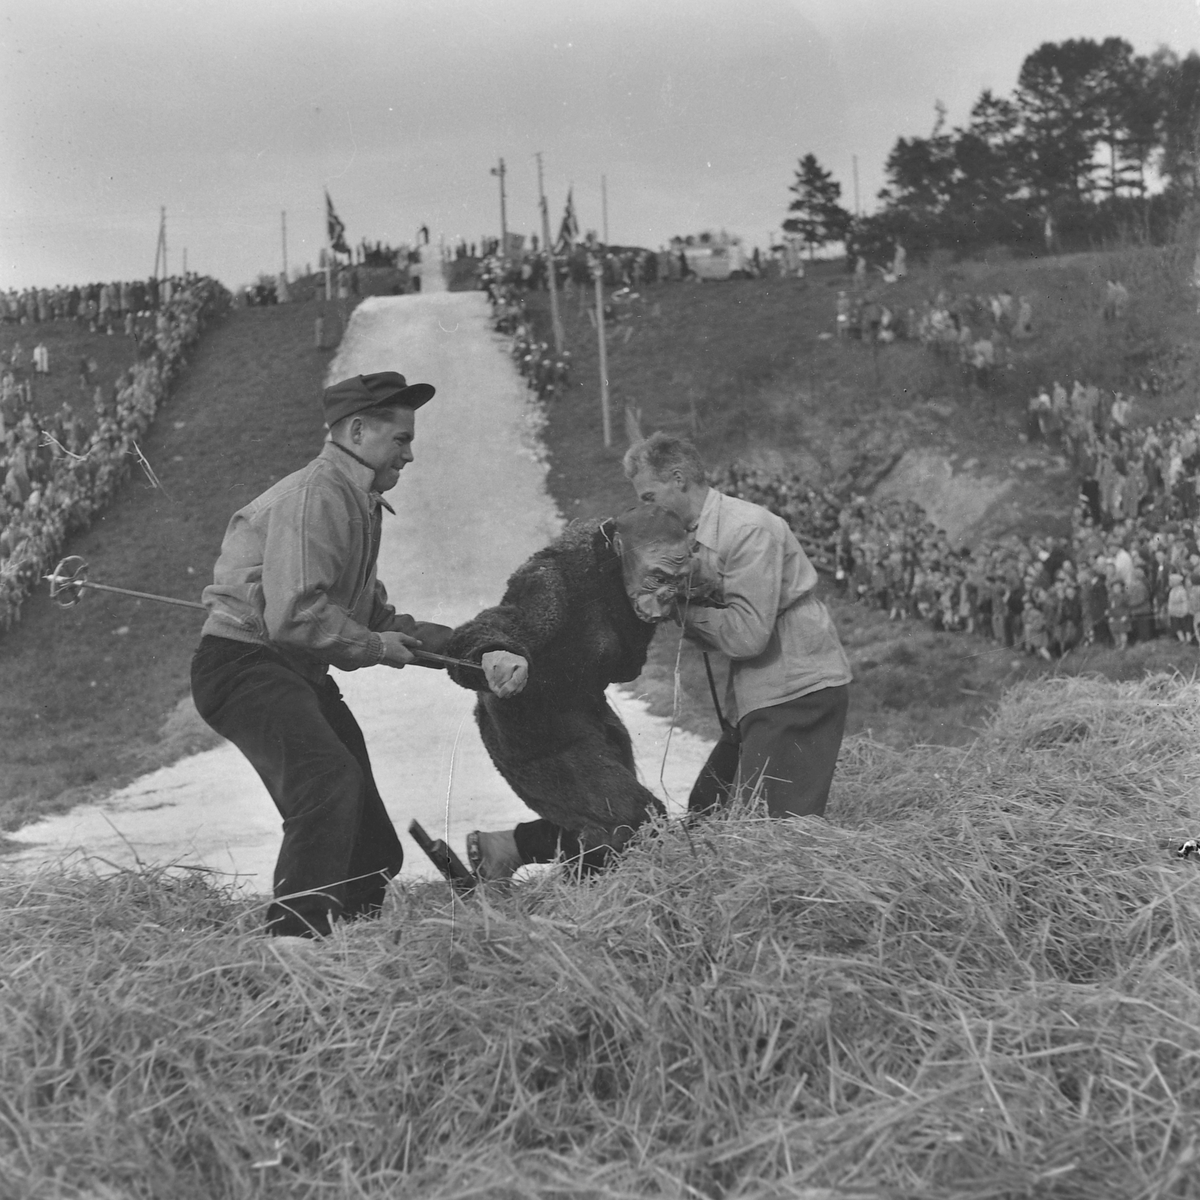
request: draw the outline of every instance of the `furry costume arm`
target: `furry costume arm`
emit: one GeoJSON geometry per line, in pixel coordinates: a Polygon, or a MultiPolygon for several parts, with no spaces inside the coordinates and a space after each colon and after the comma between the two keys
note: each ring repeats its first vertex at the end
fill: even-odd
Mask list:
{"type": "MultiPolygon", "coordinates": [[[[500,605],[485,610],[469,621],[455,629],[444,648],[445,654],[478,663],[487,651],[505,650],[525,657],[532,667],[539,650],[551,641],[568,617],[567,588],[558,565],[538,555],[514,572],[500,605]]],[[[479,672],[451,666],[447,671],[456,683],[471,690],[487,691],[487,684],[479,672]]]]}

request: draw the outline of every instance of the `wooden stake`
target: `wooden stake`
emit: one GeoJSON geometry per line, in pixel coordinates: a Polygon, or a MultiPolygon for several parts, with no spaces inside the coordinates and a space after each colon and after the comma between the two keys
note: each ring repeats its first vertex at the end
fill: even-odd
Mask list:
{"type": "Polygon", "coordinates": [[[548,208],[543,186],[542,163],[542,155],[540,151],[535,155],[538,165],[538,179],[544,246],[547,264],[547,275],[553,332],[555,341],[556,353],[561,354],[563,349],[564,335],[558,307],[557,284],[553,250],[550,234],[548,208]]]}
{"type": "Polygon", "coordinates": [[[597,259],[593,266],[595,282],[596,312],[596,320],[598,343],[601,407],[604,444],[606,448],[612,446],[612,436],[607,367],[607,357],[603,281],[603,260],[597,259]]]}

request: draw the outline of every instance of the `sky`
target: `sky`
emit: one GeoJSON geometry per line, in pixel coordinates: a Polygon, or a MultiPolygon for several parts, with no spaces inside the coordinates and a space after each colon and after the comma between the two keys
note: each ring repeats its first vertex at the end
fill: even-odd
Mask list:
{"type": "Polygon", "coordinates": [[[797,159],[812,151],[843,185],[843,204],[853,211],[855,157],[860,208],[874,208],[887,154],[897,137],[929,134],[940,99],[952,124],[964,122],[980,90],[1012,91],[1022,59],[1044,41],[1122,36],[1143,53],[1165,43],[1181,54],[1200,47],[1200,0],[0,0],[0,288],[146,276],[153,270],[161,209],[165,208],[169,266],[208,273],[235,287],[282,267],[284,213],[289,268],[315,262],[324,239],[324,191],[327,187],[351,241],[411,242],[422,223],[448,242],[499,234],[499,191],[490,169],[505,159],[510,231],[539,230],[537,153],[541,151],[552,226],[556,231],[570,187],[582,229],[602,230],[601,176],[606,180],[609,241],[658,247],[673,235],[723,228],[765,247],[785,215],[797,159]]]}

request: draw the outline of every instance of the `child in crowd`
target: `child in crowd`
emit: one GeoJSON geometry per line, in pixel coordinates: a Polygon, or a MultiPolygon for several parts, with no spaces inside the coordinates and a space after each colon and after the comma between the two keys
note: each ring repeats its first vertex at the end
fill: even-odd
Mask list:
{"type": "Polygon", "coordinates": [[[1191,639],[1200,645],[1200,572],[1193,572],[1190,576],[1188,587],[1188,595],[1189,611],[1192,621],[1191,639]]]}
{"type": "Polygon", "coordinates": [[[1109,628],[1117,648],[1122,651],[1127,648],[1132,622],[1130,605],[1124,584],[1118,579],[1114,578],[1110,583],[1108,589],[1108,602],[1107,619],[1109,628]]]}
{"type": "Polygon", "coordinates": [[[1171,633],[1182,643],[1189,642],[1193,625],[1190,612],[1188,590],[1183,581],[1183,575],[1172,572],[1169,576],[1169,591],[1167,601],[1167,611],[1171,633]]]}
{"type": "Polygon", "coordinates": [[[1025,648],[1028,653],[1037,655],[1045,659],[1050,660],[1049,643],[1046,619],[1042,606],[1045,600],[1045,593],[1040,589],[1036,589],[1026,598],[1023,611],[1023,627],[1025,648]]]}

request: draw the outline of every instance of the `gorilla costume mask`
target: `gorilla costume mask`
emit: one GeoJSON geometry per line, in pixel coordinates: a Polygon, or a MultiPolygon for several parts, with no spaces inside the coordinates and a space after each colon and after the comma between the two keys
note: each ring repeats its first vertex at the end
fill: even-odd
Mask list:
{"type": "Polygon", "coordinates": [[[656,505],[638,505],[615,518],[614,546],[620,555],[625,590],[638,617],[647,623],[656,624],[670,617],[678,600],[711,605],[710,588],[692,586],[694,565],[688,532],[681,519],[673,513],[656,505]]]}

